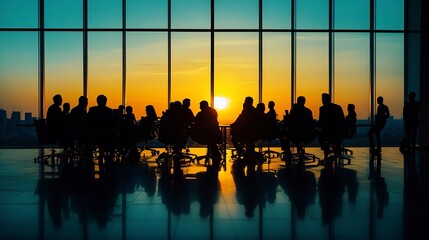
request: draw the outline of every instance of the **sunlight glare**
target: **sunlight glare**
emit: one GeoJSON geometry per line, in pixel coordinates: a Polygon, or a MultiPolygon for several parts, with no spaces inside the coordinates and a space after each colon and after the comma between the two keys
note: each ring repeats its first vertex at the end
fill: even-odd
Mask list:
{"type": "Polygon", "coordinates": [[[214,105],[216,109],[220,110],[224,109],[228,106],[228,102],[229,102],[227,98],[223,97],[215,97],[214,100],[214,105]]]}

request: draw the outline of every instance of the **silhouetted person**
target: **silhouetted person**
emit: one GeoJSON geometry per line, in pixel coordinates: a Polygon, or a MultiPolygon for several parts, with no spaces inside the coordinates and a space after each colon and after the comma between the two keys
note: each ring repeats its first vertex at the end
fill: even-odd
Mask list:
{"type": "Polygon", "coordinates": [[[200,112],[198,112],[195,118],[195,122],[191,137],[197,142],[204,145],[208,146],[210,152],[209,153],[212,159],[212,169],[208,168],[208,174],[212,174],[217,181],[217,173],[219,169],[221,159],[221,155],[219,150],[217,144],[221,142],[221,133],[219,127],[218,119],[218,115],[217,111],[213,108],[209,106],[208,102],[204,100],[200,102],[200,112]]]}
{"type": "Polygon", "coordinates": [[[194,123],[195,117],[193,111],[190,109],[191,101],[189,98],[184,98],[182,102],[183,113],[184,123],[186,127],[187,130],[191,129],[194,123]]]}
{"type": "Polygon", "coordinates": [[[279,122],[277,119],[277,114],[275,108],[274,110],[275,105],[275,101],[269,101],[268,105],[268,109],[269,109],[267,113],[265,113],[264,124],[264,130],[263,139],[270,141],[275,139],[279,137],[279,130],[280,132],[279,126],[279,122]]]}
{"type": "Polygon", "coordinates": [[[53,104],[48,108],[47,113],[47,125],[49,133],[49,135],[56,143],[60,143],[61,142],[64,126],[64,120],[61,108],[62,102],[62,97],[60,94],[56,94],[53,98],[53,104]]]}
{"type": "Polygon", "coordinates": [[[125,159],[129,162],[135,162],[139,160],[139,156],[136,145],[138,140],[137,123],[133,110],[132,106],[127,106],[125,109],[125,114],[124,114],[120,123],[120,142],[124,145],[125,149],[125,159]]]}
{"type": "Polygon", "coordinates": [[[97,106],[90,107],[88,113],[88,128],[90,132],[91,139],[94,144],[98,145],[101,149],[101,151],[106,151],[108,154],[112,149],[114,144],[115,132],[115,119],[114,114],[112,109],[106,106],[107,102],[107,97],[103,95],[99,95],[97,98],[97,106]]]}
{"type": "Polygon", "coordinates": [[[323,150],[324,150],[326,156],[329,150],[329,146],[332,145],[334,152],[338,152],[341,148],[341,143],[344,136],[345,127],[344,124],[344,112],[340,106],[331,102],[331,96],[327,93],[322,93],[322,105],[319,110],[319,124],[320,130],[319,141],[323,150]]]}
{"type": "Polygon", "coordinates": [[[253,97],[247,96],[243,105],[243,109],[242,111],[233,124],[231,124],[231,133],[232,137],[231,140],[236,150],[238,155],[242,155],[246,149],[247,152],[253,152],[255,145],[255,141],[259,138],[256,130],[258,125],[257,109],[253,106],[253,97]]]}
{"type": "Polygon", "coordinates": [[[157,126],[158,117],[155,109],[153,105],[147,105],[145,108],[146,116],[142,117],[139,122],[141,134],[141,136],[145,141],[155,139],[157,136],[157,126]]]}
{"type": "Polygon", "coordinates": [[[411,147],[411,149],[414,149],[416,144],[416,139],[417,129],[419,124],[419,120],[420,102],[419,102],[415,100],[416,94],[415,92],[410,92],[408,96],[408,101],[404,103],[403,112],[403,116],[405,131],[405,139],[406,143],[408,146],[406,147],[411,147]]]}
{"type": "Polygon", "coordinates": [[[347,138],[351,138],[355,136],[356,135],[357,127],[357,114],[355,110],[355,105],[353,104],[348,104],[347,109],[347,115],[345,118],[345,128],[346,126],[345,137],[347,138]]]}
{"type": "Polygon", "coordinates": [[[267,121],[265,113],[265,104],[261,102],[256,105],[257,119],[257,129],[254,130],[258,131],[258,134],[257,139],[264,139],[266,135],[267,125],[267,121]]]}
{"type": "Polygon", "coordinates": [[[70,106],[71,105],[67,102],[63,104],[62,116],[64,124],[63,127],[62,143],[63,143],[65,151],[66,150],[70,150],[70,149],[73,145],[73,141],[71,123],[70,106]]]}
{"type": "Polygon", "coordinates": [[[305,107],[306,100],[304,96],[299,96],[297,99],[297,103],[293,106],[290,112],[289,119],[287,124],[289,136],[290,140],[296,145],[298,153],[304,153],[303,144],[308,143],[313,141],[315,137],[315,125],[312,112],[309,108],[305,107]]]}
{"type": "Polygon", "coordinates": [[[384,101],[383,97],[379,96],[377,100],[378,105],[375,117],[375,123],[371,127],[368,134],[369,135],[370,151],[374,153],[378,153],[381,152],[381,132],[385,125],[387,120],[390,116],[389,108],[383,103],[384,101]],[[373,136],[375,135],[377,143],[377,148],[375,148],[374,140],[373,136]]]}
{"type": "Polygon", "coordinates": [[[159,135],[159,139],[162,143],[167,144],[171,144],[173,148],[173,153],[181,153],[182,149],[185,148],[188,136],[186,134],[185,124],[184,122],[182,105],[180,101],[175,101],[170,104],[170,108],[165,111],[161,117],[160,122],[159,135]]]}
{"type": "Polygon", "coordinates": [[[76,140],[76,147],[79,149],[85,150],[87,148],[88,140],[87,117],[87,112],[88,100],[85,96],[81,96],[78,101],[78,105],[73,108],[70,113],[71,123],[71,127],[74,140],[76,140]]]}

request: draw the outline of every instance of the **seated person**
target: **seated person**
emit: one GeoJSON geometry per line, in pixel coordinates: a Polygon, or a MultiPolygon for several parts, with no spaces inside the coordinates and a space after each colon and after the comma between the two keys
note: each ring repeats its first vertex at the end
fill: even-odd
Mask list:
{"type": "Polygon", "coordinates": [[[242,155],[245,151],[249,152],[253,152],[255,147],[255,143],[258,139],[258,133],[254,130],[257,129],[258,123],[257,111],[253,104],[253,97],[246,97],[245,101],[243,104],[243,109],[242,111],[233,124],[231,124],[231,140],[236,150],[238,155],[242,155]]]}
{"type": "Polygon", "coordinates": [[[312,112],[309,108],[305,107],[306,98],[300,95],[297,99],[297,103],[293,107],[290,112],[289,118],[287,123],[288,133],[289,140],[296,144],[298,153],[304,153],[303,146],[304,143],[308,143],[313,141],[316,135],[314,122],[312,112]]]}
{"type": "Polygon", "coordinates": [[[277,119],[277,114],[274,108],[275,107],[275,103],[274,101],[270,101],[268,104],[269,111],[265,114],[266,127],[265,131],[266,131],[265,139],[270,140],[276,139],[279,135],[279,130],[280,132],[279,126],[279,122],[277,119]]]}
{"type": "Polygon", "coordinates": [[[146,113],[146,116],[141,118],[139,122],[140,130],[140,136],[144,141],[156,139],[158,135],[157,128],[157,124],[158,118],[157,114],[153,105],[147,105],[145,109],[146,113]]]}
{"type": "Polygon", "coordinates": [[[182,105],[180,101],[175,101],[170,104],[170,108],[165,111],[161,117],[160,122],[159,135],[159,139],[162,143],[172,145],[173,149],[173,153],[181,153],[182,149],[184,149],[186,144],[187,138],[185,126],[182,111],[182,105]]]}
{"type": "Polygon", "coordinates": [[[124,148],[125,148],[125,151],[127,158],[133,158],[128,160],[138,160],[135,158],[139,158],[138,153],[136,145],[138,140],[137,129],[137,124],[133,110],[132,106],[127,106],[125,109],[125,113],[120,121],[119,130],[119,135],[120,141],[124,148]]]}
{"type": "Polygon", "coordinates": [[[191,138],[200,144],[207,145],[210,151],[210,155],[213,161],[212,165],[218,169],[219,165],[220,165],[221,155],[217,145],[219,143],[221,143],[221,132],[219,128],[218,117],[217,111],[214,108],[210,107],[207,101],[200,101],[200,107],[201,111],[196,114],[194,126],[192,130],[191,138]]]}
{"type": "Polygon", "coordinates": [[[348,113],[346,117],[345,118],[345,138],[351,138],[355,136],[356,135],[357,127],[357,115],[355,109],[355,105],[353,104],[348,104],[347,109],[348,113]]]}
{"type": "Polygon", "coordinates": [[[319,136],[319,140],[321,147],[325,154],[325,158],[326,158],[330,150],[329,146],[332,145],[335,153],[339,154],[341,149],[341,143],[344,136],[345,127],[344,124],[344,114],[342,108],[338,105],[331,102],[331,96],[326,93],[322,93],[322,105],[319,110],[319,125],[320,129],[319,136]]]}

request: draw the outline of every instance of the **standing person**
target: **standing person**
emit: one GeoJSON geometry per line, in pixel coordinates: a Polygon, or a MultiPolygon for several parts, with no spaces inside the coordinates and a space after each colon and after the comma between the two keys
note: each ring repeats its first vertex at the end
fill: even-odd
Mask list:
{"type": "Polygon", "coordinates": [[[369,136],[370,149],[371,153],[380,153],[381,151],[381,132],[385,125],[387,120],[390,116],[389,107],[384,104],[384,100],[382,96],[378,96],[377,101],[378,105],[375,117],[375,123],[371,127],[368,134],[369,136]],[[375,148],[374,139],[374,135],[375,135],[377,143],[377,148],[375,148]]]}
{"type": "Polygon", "coordinates": [[[57,143],[61,141],[64,125],[64,121],[61,108],[63,100],[61,95],[60,94],[56,94],[53,98],[53,104],[48,108],[47,113],[47,125],[49,133],[49,135],[57,143]]]}
{"type": "Polygon", "coordinates": [[[322,105],[319,109],[319,124],[320,128],[319,141],[323,150],[325,153],[325,159],[329,151],[329,145],[333,145],[335,154],[340,152],[342,140],[344,136],[345,127],[344,120],[345,116],[341,106],[338,105],[331,102],[331,95],[327,93],[322,93],[322,105]]]}
{"type": "Polygon", "coordinates": [[[115,130],[115,117],[112,109],[107,106],[107,97],[103,95],[99,95],[96,100],[97,102],[97,106],[90,107],[88,111],[87,122],[90,135],[92,143],[99,146],[102,157],[103,157],[108,154],[109,158],[105,160],[109,161],[113,160],[110,157],[114,146],[115,130]]]}
{"type": "Polygon", "coordinates": [[[80,150],[86,151],[87,150],[88,138],[88,132],[86,124],[87,120],[87,111],[88,101],[87,97],[83,96],[80,96],[78,100],[78,105],[73,108],[70,113],[71,122],[71,126],[73,137],[73,138],[76,142],[76,147],[80,150]]]}
{"type": "Polygon", "coordinates": [[[412,151],[415,147],[416,143],[416,137],[417,129],[419,122],[419,118],[420,102],[419,102],[415,100],[416,96],[416,92],[410,92],[408,96],[408,101],[404,103],[403,112],[403,116],[405,131],[405,139],[407,146],[405,147],[411,147],[412,151]]]}

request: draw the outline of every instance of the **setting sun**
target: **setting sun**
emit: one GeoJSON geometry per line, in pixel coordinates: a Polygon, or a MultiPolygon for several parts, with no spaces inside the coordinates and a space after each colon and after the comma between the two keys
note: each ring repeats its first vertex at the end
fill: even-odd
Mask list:
{"type": "Polygon", "coordinates": [[[215,97],[214,100],[214,105],[216,109],[220,110],[224,109],[228,106],[229,100],[227,98],[223,97],[215,97]]]}

